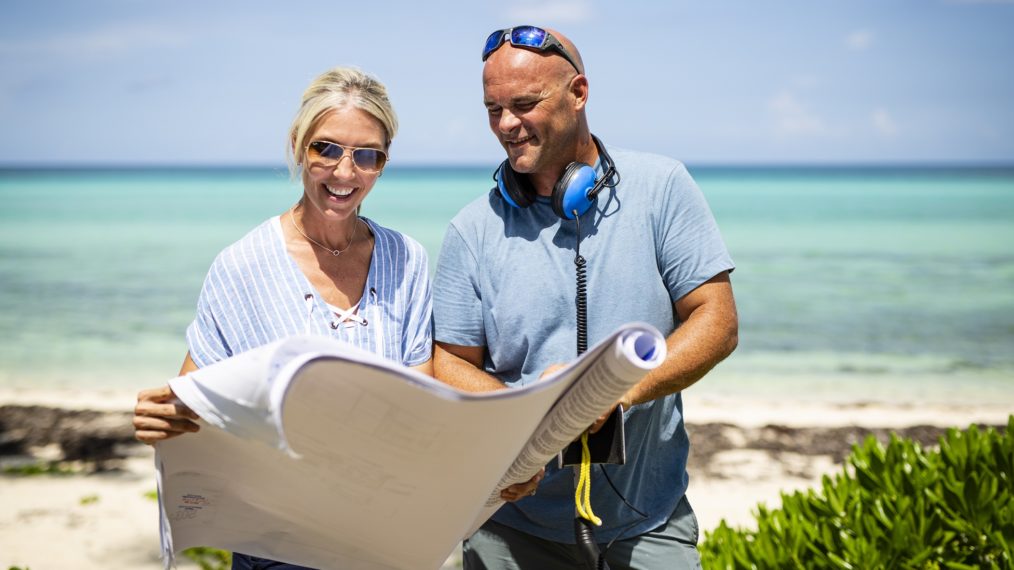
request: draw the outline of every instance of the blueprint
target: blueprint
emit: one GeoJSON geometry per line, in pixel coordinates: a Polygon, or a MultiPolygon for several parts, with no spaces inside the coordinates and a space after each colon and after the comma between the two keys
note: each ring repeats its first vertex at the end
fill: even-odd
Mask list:
{"type": "Polygon", "coordinates": [[[665,358],[665,340],[652,326],[636,323],[624,326],[557,373],[522,388],[478,394],[459,391],[429,377],[339,341],[322,337],[294,337],[255,349],[170,381],[174,393],[200,416],[201,430],[157,444],[156,455],[163,558],[168,568],[179,551],[192,546],[210,546],[312,567],[372,570],[437,570],[456,546],[500,507],[499,490],[530,478],[665,358]]]}

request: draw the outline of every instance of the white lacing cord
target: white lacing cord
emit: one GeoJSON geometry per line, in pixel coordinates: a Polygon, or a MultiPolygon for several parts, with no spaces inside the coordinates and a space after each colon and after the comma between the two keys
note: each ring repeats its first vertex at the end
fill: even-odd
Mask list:
{"type": "Polygon", "coordinates": [[[335,312],[337,319],[331,322],[331,328],[336,330],[339,326],[352,324],[367,325],[368,321],[357,313],[359,305],[355,305],[345,310],[329,305],[330,308],[335,312]]]}
{"type": "MultiPolygon", "coordinates": [[[[357,324],[365,327],[368,323],[367,319],[358,314],[358,304],[344,310],[329,304],[328,305],[329,309],[335,313],[336,318],[329,323],[332,330],[336,330],[343,325],[347,327],[357,324]]],[[[304,324],[304,332],[308,335],[313,335],[313,313],[316,305],[314,296],[311,292],[304,295],[304,300],[306,307],[306,316],[304,324]]],[[[371,293],[375,298],[376,294],[372,287],[371,293]]]]}

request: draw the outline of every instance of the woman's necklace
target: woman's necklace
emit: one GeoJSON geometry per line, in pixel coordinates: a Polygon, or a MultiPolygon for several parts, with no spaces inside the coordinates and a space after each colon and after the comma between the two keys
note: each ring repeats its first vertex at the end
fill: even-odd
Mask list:
{"type": "Polygon", "coordinates": [[[327,251],[332,255],[336,257],[348,250],[352,244],[359,226],[359,220],[357,215],[354,224],[354,228],[347,244],[344,249],[332,249],[308,236],[297,224],[292,209],[289,210],[290,217],[290,221],[299,234],[315,245],[327,251]]]}

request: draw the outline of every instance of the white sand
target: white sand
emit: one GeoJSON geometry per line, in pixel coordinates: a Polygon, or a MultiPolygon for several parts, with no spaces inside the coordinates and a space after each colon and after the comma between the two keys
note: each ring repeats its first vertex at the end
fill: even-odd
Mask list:
{"type": "MultiPolygon", "coordinates": [[[[110,475],[66,476],[0,477],[0,569],[16,566],[33,570],[62,569],[161,569],[158,557],[158,527],[156,502],[144,496],[155,489],[151,449],[139,447],[139,455],[125,462],[126,471],[110,475]]],[[[723,422],[748,427],[776,424],[799,427],[861,426],[866,427],[902,427],[914,425],[963,426],[976,422],[1003,424],[1014,409],[1004,404],[959,408],[907,405],[832,405],[815,402],[778,404],[696,398],[687,395],[686,407],[689,423],[723,422]]],[[[769,454],[748,449],[722,452],[714,459],[719,477],[691,473],[689,497],[699,517],[702,534],[723,519],[736,526],[750,525],[756,503],[778,506],[780,492],[804,489],[819,482],[821,475],[839,470],[829,458],[784,454],[776,462],[769,454]]],[[[39,404],[68,408],[129,410],[133,404],[133,393],[55,392],[0,389],[0,404],[39,404]]],[[[454,554],[445,567],[456,567],[458,558],[454,554]]],[[[180,568],[197,567],[181,559],[180,568]]]]}

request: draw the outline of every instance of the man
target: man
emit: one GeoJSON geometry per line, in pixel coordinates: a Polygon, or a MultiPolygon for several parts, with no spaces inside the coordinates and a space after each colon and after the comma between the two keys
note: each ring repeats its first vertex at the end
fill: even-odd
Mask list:
{"type": "MultiPolygon", "coordinates": [[[[594,533],[604,552],[610,569],[699,567],[697,522],[684,495],[689,481],[685,470],[689,447],[680,394],[736,348],[738,322],[729,276],[733,266],[707,205],[683,165],[669,158],[598,146],[589,129],[585,112],[590,87],[576,46],[556,31],[527,26],[494,32],[484,48],[483,89],[490,127],[508,155],[497,188],[464,208],[450,224],[439,259],[434,286],[435,373],[443,382],[477,392],[533,383],[551,365],[575,359],[575,248],[587,262],[588,339],[592,345],[625,322],[646,321],[667,335],[668,356],[665,362],[622,397],[627,450],[627,463],[593,468],[591,505],[604,522],[594,533]],[[597,176],[609,183],[584,213],[553,210],[554,186],[574,161],[596,166],[597,176]],[[509,199],[516,178],[534,194],[527,207],[509,199]],[[619,177],[604,176],[609,156],[619,177]],[[577,213],[580,224],[560,216],[577,213]]],[[[549,465],[544,478],[516,485],[502,494],[509,501],[464,544],[465,569],[541,569],[581,567],[573,529],[575,505],[573,471],[549,465]]]]}

